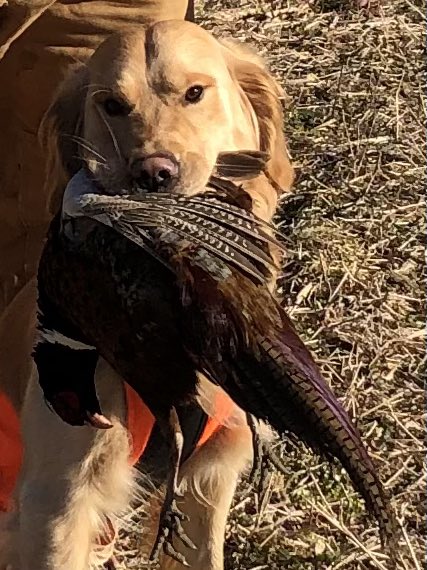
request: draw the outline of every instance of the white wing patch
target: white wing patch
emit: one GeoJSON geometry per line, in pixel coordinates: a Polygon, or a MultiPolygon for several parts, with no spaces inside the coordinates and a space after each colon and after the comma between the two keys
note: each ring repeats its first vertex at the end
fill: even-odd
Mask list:
{"type": "Polygon", "coordinates": [[[39,331],[37,342],[45,342],[51,344],[59,344],[74,350],[96,350],[96,347],[77,341],[62,334],[54,330],[44,329],[39,331]]]}

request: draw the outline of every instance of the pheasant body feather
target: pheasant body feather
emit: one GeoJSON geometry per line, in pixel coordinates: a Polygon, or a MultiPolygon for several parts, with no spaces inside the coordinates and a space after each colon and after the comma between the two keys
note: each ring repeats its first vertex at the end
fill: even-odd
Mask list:
{"type": "MultiPolygon", "coordinates": [[[[238,192],[225,182],[225,201],[210,192],[196,197],[179,197],[170,195],[104,196],[93,193],[86,181],[74,180],[85,192],[66,194],[63,220],[54,223],[40,266],[39,281],[42,301],[47,298],[67,321],[71,322],[113,367],[134,387],[154,413],[165,409],[194,396],[197,384],[196,371],[203,372],[226,391],[242,409],[271,424],[279,433],[299,438],[316,451],[339,460],[379,521],[384,541],[393,541],[393,520],[383,488],[360,436],[346,412],[322,377],[311,355],[296,333],[286,314],[268,290],[267,283],[275,266],[269,254],[269,247],[277,247],[277,240],[269,234],[271,227],[236,205],[238,192]],[[61,274],[60,284],[54,274],[61,274]]],[[[212,184],[217,190],[222,186],[216,178],[212,184]]]]}

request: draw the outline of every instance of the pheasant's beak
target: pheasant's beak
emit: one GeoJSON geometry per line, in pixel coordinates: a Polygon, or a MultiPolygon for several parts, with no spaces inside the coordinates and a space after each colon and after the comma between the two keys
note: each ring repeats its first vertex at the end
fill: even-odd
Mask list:
{"type": "Polygon", "coordinates": [[[97,413],[93,413],[87,412],[87,423],[94,427],[94,428],[101,429],[109,429],[113,427],[113,425],[110,420],[103,415],[104,414],[97,413]]]}

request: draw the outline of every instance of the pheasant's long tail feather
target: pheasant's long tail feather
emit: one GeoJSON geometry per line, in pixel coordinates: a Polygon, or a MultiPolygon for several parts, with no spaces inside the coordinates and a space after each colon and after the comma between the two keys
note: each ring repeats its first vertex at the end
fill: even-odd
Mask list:
{"type": "MultiPolygon", "coordinates": [[[[320,393],[303,372],[291,367],[280,358],[268,340],[264,339],[261,360],[269,369],[272,378],[276,383],[276,395],[268,393],[268,400],[276,402],[273,415],[277,415],[277,402],[286,402],[282,407],[281,417],[286,416],[285,409],[291,401],[296,412],[293,418],[293,431],[315,449],[337,458],[345,468],[357,489],[364,498],[368,508],[378,521],[383,542],[388,544],[393,543],[395,536],[395,525],[394,518],[390,510],[387,496],[378,476],[374,465],[361,439],[344,410],[332,393],[320,393]],[[285,386],[285,391],[279,396],[282,386],[285,386]],[[283,399],[286,393],[287,399],[283,399]]],[[[277,419],[272,425],[281,432],[286,426],[277,419]]]]}
{"type": "Polygon", "coordinates": [[[395,551],[396,524],[386,493],[371,459],[358,432],[344,409],[322,377],[309,352],[298,337],[283,310],[282,315],[283,330],[269,335],[257,334],[258,351],[247,350],[241,352],[229,362],[229,373],[227,377],[226,388],[239,405],[259,418],[266,420],[280,433],[297,436],[317,452],[337,458],[349,474],[356,489],[361,493],[369,511],[378,519],[382,541],[390,547],[391,553],[395,551]]]}
{"type": "MultiPolygon", "coordinates": [[[[395,522],[385,491],[378,476],[374,465],[362,441],[359,433],[347,413],[322,376],[309,351],[298,336],[285,312],[263,288],[256,289],[241,279],[223,281],[212,279],[208,290],[205,280],[197,277],[197,270],[192,259],[192,272],[195,277],[193,286],[192,297],[199,306],[202,317],[208,323],[219,323],[217,332],[211,325],[204,327],[210,330],[209,340],[197,352],[200,358],[200,366],[223,387],[242,409],[271,424],[279,433],[293,436],[328,458],[336,457],[347,471],[356,488],[364,498],[368,508],[378,521],[383,542],[388,544],[392,553],[395,539],[395,522]],[[226,339],[220,346],[218,338],[225,337],[220,328],[223,322],[230,323],[226,339]],[[207,295],[211,299],[208,308],[204,300],[207,295]],[[213,309],[218,316],[217,321],[211,317],[213,309]],[[242,305],[245,309],[242,315],[242,305]]],[[[195,328],[196,333],[202,325],[198,319],[195,328]]]]}

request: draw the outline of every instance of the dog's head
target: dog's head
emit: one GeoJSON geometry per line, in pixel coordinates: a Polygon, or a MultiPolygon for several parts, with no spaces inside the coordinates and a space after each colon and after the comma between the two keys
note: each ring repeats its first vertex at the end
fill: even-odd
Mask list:
{"type": "MultiPolygon", "coordinates": [[[[149,27],[112,36],[99,47],[87,65],[80,67],[68,77],[46,115],[42,129],[48,144],[67,179],[85,162],[97,182],[109,193],[132,192],[138,187],[150,191],[162,191],[193,194],[203,189],[214,169],[219,153],[226,151],[259,150],[267,152],[271,158],[268,163],[269,177],[277,187],[287,190],[291,184],[292,174],[282,131],[281,90],[258,58],[244,47],[216,40],[211,34],[191,23],[179,21],[155,23],[149,27]]],[[[277,192],[270,185],[271,200],[274,209],[277,192]]]]}

